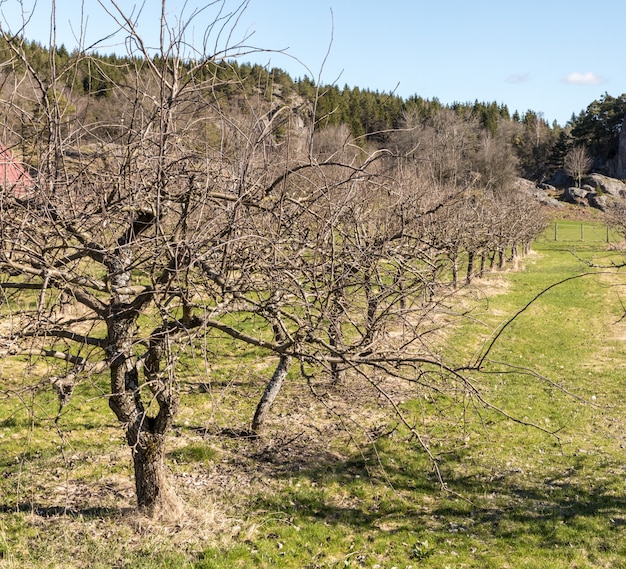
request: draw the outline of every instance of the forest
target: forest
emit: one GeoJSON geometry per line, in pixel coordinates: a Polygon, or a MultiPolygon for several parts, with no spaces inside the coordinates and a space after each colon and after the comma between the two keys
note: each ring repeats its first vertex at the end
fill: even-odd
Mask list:
{"type": "MultiPolygon", "coordinates": [[[[610,164],[617,152],[619,134],[626,110],[626,95],[612,96],[606,93],[577,115],[573,114],[567,125],[548,124],[540,112],[511,110],[496,102],[457,102],[445,106],[436,98],[426,99],[416,95],[404,99],[394,94],[336,85],[317,85],[308,77],[293,78],[281,69],[243,62],[233,59],[198,65],[197,61],[180,63],[189,69],[196,68],[196,81],[216,81],[215,90],[227,98],[243,85],[248,95],[255,93],[267,101],[296,99],[309,112],[314,111],[313,121],[318,129],[343,126],[348,128],[351,135],[359,145],[388,146],[396,131],[433,120],[434,115],[450,110],[458,120],[471,128],[475,139],[485,136],[510,149],[515,158],[517,173],[524,178],[540,183],[548,180],[563,167],[564,158],[573,147],[580,146],[586,147],[594,160],[594,171],[610,174],[610,164]]],[[[68,100],[64,113],[76,112],[76,106],[89,108],[87,112],[110,124],[117,124],[120,118],[114,102],[116,88],[132,79],[133,70],[146,64],[134,58],[112,54],[69,52],[63,44],[53,52],[35,41],[24,41],[22,47],[30,65],[44,79],[48,73],[51,56],[57,69],[65,70],[58,75],[64,90],[83,104],[68,100]]],[[[0,47],[3,58],[12,59],[6,41],[0,47]]],[[[152,58],[158,62],[158,54],[152,58]]]]}
{"type": "MultiPolygon", "coordinates": [[[[542,185],[564,170],[579,184],[583,169],[610,174],[617,152],[626,99],[605,95],[565,125],[547,124],[539,113],[479,101],[443,105],[439,101],[323,84],[236,59],[237,45],[216,54],[185,57],[187,26],[172,28],[155,53],[146,47],[132,20],[113,1],[111,8],[133,48],[127,57],[45,46],[1,29],[0,120],[6,161],[23,174],[17,183],[5,177],[0,193],[0,431],[6,450],[0,457],[0,559],[12,566],[110,566],[106,543],[114,541],[115,567],[305,567],[388,566],[396,552],[406,567],[431,557],[450,562],[457,553],[447,534],[463,533],[465,557],[481,567],[510,534],[523,533],[521,560],[541,542],[541,556],[576,539],[556,536],[549,544],[532,523],[585,517],[585,544],[596,522],[608,544],[619,543],[622,529],[619,511],[600,524],[594,506],[610,502],[613,485],[594,503],[593,465],[579,458],[603,446],[610,419],[592,415],[615,394],[614,365],[603,367],[592,398],[587,377],[554,378],[564,366],[581,371],[572,356],[586,342],[605,355],[595,337],[579,336],[588,323],[603,329],[621,319],[615,303],[604,320],[575,291],[597,300],[621,266],[621,223],[602,218],[599,241],[571,256],[545,244],[556,214],[523,191],[523,178],[542,185]],[[560,332],[519,327],[537,309],[532,325],[562,321],[561,351],[551,344],[560,332]],[[523,498],[548,487],[552,501],[547,506],[537,497],[527,520],[523,498]],[[554,290],[566,290],[553,307],[540,304],[554,290]],[[586,149],[576,169],[567,167],[576,148],[586,149]],[[576,417],[584,432],[560,433],[576,417]],[[433,538],[406,527],[429,524],[433,538]],[[585,451],[561,452],[571,439],[585,451]],[[530,456],[522,432],[540,449],[530,456]],[[537,480],[544,464],[551,479],[537,480]],[[595,274],[602,265],[611,275],[595,274]]],[[[615,485],[622,472],[611,445],[599,460],[606,480],[615,485]]],[[[577,558],[592,566],[597,558],[583,547],[577,558]]],[[[221,26],[236,20],[240,5],[221,26]]]]}

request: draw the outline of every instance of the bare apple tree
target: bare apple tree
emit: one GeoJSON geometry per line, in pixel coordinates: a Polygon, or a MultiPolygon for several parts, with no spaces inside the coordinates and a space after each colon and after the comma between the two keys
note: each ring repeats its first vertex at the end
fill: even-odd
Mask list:
{"type": "MultiPolygon", "coordinates": [[[[111,2],[107,12],[127,38],[130,55],[119,64],[125,66],[123,83],[108,80],[115,70],[106,68],[100,59],[79,51],[60,69],[51,44],[47,66],[34,61],[23,38],[3,29],[2,38],[10,58],[3,68],[5,83],[12,87],[7,101],[6,136],[16,153],[21,146],[37,170],[36,183],[26,194],[4,184],[0,206],[0,265],[2,301],[11,316],[2,327],[3,353],[7,356],[28,356],[31,365],[36,357],[62,361],[47,379],[59,390],[61,404],[66,403],[75,383],[94,374],[108,372],[110,379],[109,405],[123,427],[133,458],[138,506],[148,512],[174,511],[179,503],[169,486],[164,465],[165,440],[179,407],[176,379],[176,354],[183,344],[193,344],[195,331],[203,328],[221,310],[206,296],[199,311],[193,273],[202,271],[212,254],[209,243],[220,242],[236,248],[239,240],[252,238],[235,233],[241,205],[252,198],[245,172],[228,170],[231,164],[222,159],[230,140],[218,130],[231,130],[221,99],[227,87],[243,87],[236,73],[227,73],[229,80],[219,79],[220,68],[229,66],[222,60],[241,51],[240,44],[212,51],[210,58],[205,52],[189,52],[185,36],[190,20],[170,28],[162,2],[160,45],[155,54],[145,45],[133,19],[111,2]],[[90,99],[78,96],[70,79],[86,64],[104,79],[117,112],[104,119],[90,116],[90,99]],[[29,128],[14,129],[16,123],[29,128]]],[[[217,35],[216,46],[234,25],[245,3],[229,12],[218,2],[220,11],[208,31],[217,35]]],[[[248,133],[261,149],[273,132],[273,123],[256,121],[257,130],[248,133]]],[[[243,271],[247,255],[243,251],[234,266],[243,271]]]]}

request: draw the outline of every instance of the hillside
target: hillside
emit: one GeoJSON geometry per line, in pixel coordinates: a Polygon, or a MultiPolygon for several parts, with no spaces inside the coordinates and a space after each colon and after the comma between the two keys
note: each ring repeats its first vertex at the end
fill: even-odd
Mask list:
{"type": "MultiPolygon", "coordinates": [[[[533,110],[520,114],[494,102],[465,102],[443,105],[436,99],[424,99],[417,94],[404,100],[395,94],[333,85],[316,85],[308,76],[294,79],[280,69],[230,60],[204,63],[196,61],[181,63],[186,69],[197,68],[194,80],[201,82],[213,79],[216,95],[235,109],[241,96],[252,97],[274,109],[286,104],[300,117],[301,124],[315,124],[317,129],[345,126],[358,144],[386,147],[395,143],[393,133],[396,129],[416,128],[418,124],[426,124],[442,111],[450,111],[473,132],[476,143],[486,136],[499,145],[509,146],[519,175],[538,183],[547,181],[563,170],[565,157],[574,147],[583,146],[591,153],[593,171],[622,179],[626,152],[619,153],[619,136],[626,111],[626,95],[614,98],[606,93],[563,127],[548,124],[533,110]]],[[[20,48],[44,83],[55,86],[61,121],[69,121],[74,116],[83,121],[102,123],[97,135],[114,138],[117,125],[126,120],[116,94],[116,86],[132,84],[136,73],[146,66],[128,57],[70,52],[62,45],[54,55],[56,80],[48,76],[50,56],[48,50],[35,42],[23,41],[20,48]]],[[[7,109],[5,116],[5,136],[15,145],[19,145],[19,135],[37,134],[37,117],[33,115],[23,124],[24,115],[15,116],[7,109]]],[[[7,66],[3,70],[6,101],[12,98],[12,71],[7,66]]],[[[0,49],[6,62],[13,58],[5,40],[0,49]]],[[[31,93],[24,92],[24,97],[33,98],[31,93]]]]}

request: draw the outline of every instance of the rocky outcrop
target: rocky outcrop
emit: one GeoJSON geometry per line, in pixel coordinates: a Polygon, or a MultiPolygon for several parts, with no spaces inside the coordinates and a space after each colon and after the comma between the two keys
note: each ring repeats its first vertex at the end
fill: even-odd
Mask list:
{"type": "Polygon", "coordinates": [[[626,179],[626,117],[625,117],[621,127],[620,135],[618,145],[618,151],[615,162],[615,177],[622,179],[626,179]]]}
{"type": "Polygon", "coordinates": [[[606,194],[615,198],[626,198],[626,184],[620,180],[599,174],[594,173],[585,177],[583,181],[585,185],[591,186],[597,193],[606,194]]]}
{"type": "Polygon", "coordinates": [[[518,191],[527,195],[529,199],[537,201],[549,207],[560,208],[564,207],[564,204],[550,195],[550,193],[554,188],[546,184],[541,187],[538,186],[533,182],[523,178],[518,178],[516,184],[518,191]]]}
{"type": "Polygon", "coordinates": [[[586,189],[574,187],[569,187],[564,190],[562,197],[563,200],[569,203],[586,206],[589,205],[587,201],[588,197],[592,192],[586,189]]]}
{"type": "Polygon", "coordinates": [[[560,199],[564,202],[585,207],[592,207],[605,212],[611,203],[626,201],[626,184],[620,180],[596,173],[585,176],[582,187],[566,187],[562,192],[560,199]]]}
{"type": "Polygon", "coordinates": [[[609,200],[608,196],[604,195],[598,195],[594,193],[588,196],[588,202],[590,206],[605,212],[609,206],[609,200]]]}
{"type": "Polygon", "coordinates": [[[564,207],[564,204],[555,198],[549,196],[542,192],[537,192],[532,195],[535,199],[544,205],[554,208],[560,208],[564,207]]]}
{"type": "Polygon", "coordinates": [[[551,184],[543,183],[538,185],[531,181],[521,178],[517,179],[516,187],[518,191],[543,204],[555,208],[562,208],[567,203],[585,207],[590,207],[605,211],[614,203],[622,201],[626,204],[626,184],[620,180],[599,174],[594,173],[585,177],[582,187],[567,186],[561,191],[551,184]]]}

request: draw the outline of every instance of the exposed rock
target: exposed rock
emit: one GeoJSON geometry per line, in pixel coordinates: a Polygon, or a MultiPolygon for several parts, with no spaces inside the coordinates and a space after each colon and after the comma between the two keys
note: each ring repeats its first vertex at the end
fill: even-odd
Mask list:
{"type": "Polygon", "coordinates": [[[546,195],[542,192],[534,195],[535,199],[541,203],[547,206],[555,208],[562,208],[566,206],[563,203],[555,198],[550,197],[546,195]]]}
{"type": "Polygon", "coordinates": [[[592,207],[605,212],[612,203],[621,201],[626,203],[626,184],[620,180],[596,173],[590,174],[584,178],[582,187],[572,187],[570,178],[563,173],[562,177],[558,173],[547,183],[536,184],[528,179],[518,178],[516,184],[517,189],[543,204],[556,208],[565,207],[565,202],[583,207],[592,207]],[[557,200],[552,196],[556,195],[557,189],[564,180],[568,181],[557,200]]]}
{"type": "Polygon", "coordinates": [[[598,196],[598,195],[594,193],[588,196],[588,202],[590,206],[601,210],[602,211],[606,211],[608,207],[608,201],[609,199],[607,195],[602,195],[598,196]]]}
{"type": "Polygon", "coordinates": [[[626,185],[620,180],[595,173],[585,176],[584,182],[596,190],[600,189],[604,193],[616,198],[626,198],[626,185]]]}
{"type": "Polygon", "coordinates": [[[622,179],[626,179],[626,116],[623,122],[621,128],[618,145],[618,150],[615,162],[615,177],[622,179]]]}
{"type": "Polygon", "coordinates": [[[585,201],[588,197],[591,192],[587,190],[582,188],[573,187],[569,187],[564,190],[563,194],[562,199],[570,203],[578,204],[583,205],[588,205],[585,201]]]}
{"type": "Polygon", "coordinates": [[[546,190],[539,187],[533,182],[523,178],[518,178],[516,182],[516,186],[519,191],[528,195],[529,199],[534,199],[543,204],[551,207],[558,208],[564,207],[565,205],[556,199],[551,197],[547,194],[546,190]]]}
{"type": "Polygon", "coordinates": [[[517,189],[529,191],[533,191],[537,189],[536,183],[521,177],[516,180],[515,184],[517,188],[517,189]]]}
{"type": "Polygon", "coordinates": [[[547,181],[549,185],[555,186],[560,188],[565,187],[571,183],[571,178],[566,174],[564,170],[559,170],[547,181]]]}
{"type": "Polygon", "coordinates": [[[550,192],[554,192],[556,191],[556,187],[550,184],[546,183],[541,183],[537,185],[537,187],[545,191],[550,192]]]}

